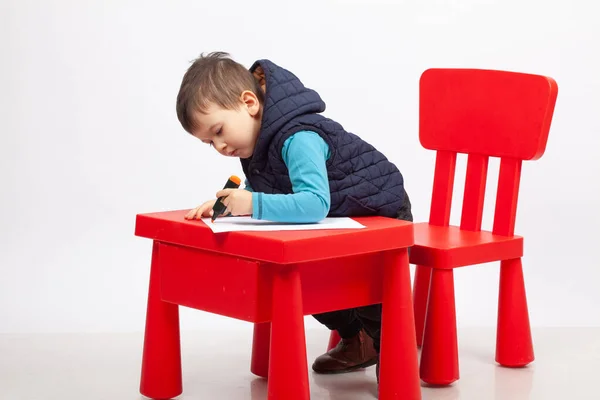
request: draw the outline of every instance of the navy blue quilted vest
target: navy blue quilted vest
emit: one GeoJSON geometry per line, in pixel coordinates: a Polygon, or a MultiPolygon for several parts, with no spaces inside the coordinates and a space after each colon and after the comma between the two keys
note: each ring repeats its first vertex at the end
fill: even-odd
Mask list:
{"type": "Polygon", "coordinates": [[[404,189],[403,178],[397,167],[375,148],[357,136],[344,130],[340,124],[319,114],[325,110],[325,104],[316,91],[305,87],[294,74],[268,60],[259,60],[249,69],[253,71],[260,65],[265,72],[266,90],[261,129],[252,158],[241,160],[244,173],[254,191],[272,194],[289,194],[293,192],[287,169],[282,157],[282,148],[285,140],[298,131],[309,130],[318,133],[329,145],[331,156],[327,163],[327,169],[330,187],[331,201],[329,216],[333,217],[348,216],[370,216],[377,215],[403,219],[412,221],[411,206],[407,195],[404,189]]]}

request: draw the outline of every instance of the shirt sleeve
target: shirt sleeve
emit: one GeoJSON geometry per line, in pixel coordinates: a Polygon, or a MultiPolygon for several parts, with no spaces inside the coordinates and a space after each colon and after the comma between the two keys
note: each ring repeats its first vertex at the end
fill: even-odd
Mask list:
{"type": "Polygon", "coordinates": [[[288,169],[293,191],[293,194],[275,194],[253,193],[253,218],[281,222],[311,223],[320,221],[328,215],[330,206],[330,193],[326,162],[330,155],[329,146],[316,132],[308,131],[300,131],[293,135],[285,141],[282,150],[282,157],[288,169]]]}
{"type": "Polygon", "coordinates": [[[248,180],[249,179],[245,179],[244,189],[250,192],[253,192],[253,190],[248,180]]]}

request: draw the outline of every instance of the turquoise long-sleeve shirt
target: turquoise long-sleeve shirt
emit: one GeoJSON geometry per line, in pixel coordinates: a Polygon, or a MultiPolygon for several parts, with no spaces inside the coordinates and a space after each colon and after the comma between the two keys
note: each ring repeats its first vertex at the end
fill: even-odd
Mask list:
{"type": "MultiPolygon", "coordinates": [[[[300,131],[288,138],[284,143],[282,150],[282,157],[288,169],[293,191],[293,194],[269,194],[257,192],[253,192],[253,218],[278,222],[285,222],[306,223],[317,222],[325,218],[328,214],[330,206],[330,197],[329,182],[327,174],[326,163],[330,156],[330,149],[326,142],[314,131],[300,131]]],[[[253,191],[247,180],[245,190],[253,191]]]]}

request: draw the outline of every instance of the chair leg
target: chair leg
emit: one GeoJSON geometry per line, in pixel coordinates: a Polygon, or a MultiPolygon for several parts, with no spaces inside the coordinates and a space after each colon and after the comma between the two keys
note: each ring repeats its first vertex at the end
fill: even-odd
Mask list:
{"type": "Polygon", "coordinates": [[[423,338],[423,329],[424,325],[428,299],[430,286],[431,274],[432,269],[428,267],[416,265],[413,290],[414,304],[415,326],[417,342],[417,346],[422,346],[423,338]]]}
{"type": "Polygon", "coordinates": [[[251,372],[260,377],[267,378],[268,376],[270,347],[271,323],[259,323],[254,325],[252,352],[251,365],[251,372]]]}
{"type": "Polygon", "coordinates": [[[507,367],[522,367],[534,361],[534,356],[523,273],[521,258],[501,261],[498,312],[497,338],[496,349],[496,361],[500,364],[507,367]]]}
{"type": "Polygon", "coordinates": [[[268,400],[309,400],[308,368],[304,324],[300,275],[297,266],[274,266],[276,270],[273,279],[270,358],[268,376],[268,400]]]}
{"type": "Polygon", "coordinates": [[[414,325],[414,319],[409,267],[407,249],[396,252],[390,252],[385,261],[385,274],[383,290],[381,339],[380,366],[380,384],[379,399],[384,400],[400,399],[413,400],[421,400],[421,394],[418,368],[418,355],[414,325]]]}
{"type": "Polygon", "coordinates": [[[330,334],[329,342],[328,344],[327,351],[328,351],[336,347],[339,342],[340,342],[341,338],[337,330],[332,330],[330,334]]]}
{"type": "Polygon", "coordinates": [[[145,330],[140,388],[140,394],[153,399],[169,399],[182,394],[182,381],[179,321],[178,305],[161,301],[160,283],[159,244],[155,242],[153,246],[145,330]]]}
{"type": "Polygon", "coordinates": [[[448,385],[459,379],[459,370],[457,336],[454,289],[453,270],[433,269],[431,276],[431,285],[425,325],[420,367],[421,379],[425,382],[436,385],[448,385]]]}

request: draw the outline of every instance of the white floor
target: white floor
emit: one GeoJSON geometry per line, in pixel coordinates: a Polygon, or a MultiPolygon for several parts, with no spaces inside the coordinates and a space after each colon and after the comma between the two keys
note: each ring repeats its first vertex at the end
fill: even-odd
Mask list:
{"type": "MultiPolygon", "coordinates": [[[[143,398],[138,391],[142,338],[142,334],[56,334],[52,335],[0,335],[0,400],[108,400],[138,400],[143,398]]],[[[597,380],[600,375],[600,329],[550,328],[534,329],[536,360],[529,368],[515,370],[499,367],[493,362],[495,337],[493,329],[459,329],[461,379],[450,388],[423,388],[423,399],[541,400],[564,399],[600,399],[597,380]]],[[[250,325],[246,331],[201,333],[197,332],[182,332],[184,393],[179,400],[266,399],[266,381],[249,373],[251,333],[250,325]]],[[[310,373],[312,399],[346,400],[375,399],[376,387],[374,368],[343,375],[325,376],[310,373]]],[[[307,330],[309,365],[322,351],[326,344],[328,333],[324,330],[307,330]]]]}

